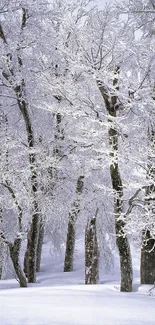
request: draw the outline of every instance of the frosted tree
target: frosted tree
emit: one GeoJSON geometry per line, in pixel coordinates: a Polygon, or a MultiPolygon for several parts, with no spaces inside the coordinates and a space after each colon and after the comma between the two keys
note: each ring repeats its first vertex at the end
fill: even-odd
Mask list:
{"type": "MultiPolygon", "coordinates": [[[[108,132],[109,136],[110,152],[109,154],[110,158],[110,172],[113,190],[114,190],[114,213],[115,219],[116,237],[116,241],[119,252],[120,257],[121,277],[121,291],[132,291],[132,269],[130,248],[128,240],[124,230],[125,222],[119,219],[123,211],[123,186],[119,168],[118,157],[118,135],[112,120],[110,118],[111,115],[114,119],[116,117],[116,113],[119,108],[119,104],[117,104],[117,95],[108,93],[106,88],[102,82],[98,80],[98,85],[105,102],[106,108],[109,115],[109,120],[110,124],[108,132]]],[[[118,83],[119,67],[117,67],[115,72],[115,76],[113,81],[113,85],[116,93],[118,89],[118,83]]]]}
{"type": "MultiPolygon", "coordinates": [[[[119,5],[120,10],[128,15],[129,21],[137,36],[140,40],[139,45],[137,39],[137,51],[135,51],[135,55],[138,65],[137,69],[139,78],[135,83],[133,81],[132,94],[133,100],[135,100],[135,106],[137,106],[139,114],[139,119],[143,116],[143,123],[146,134],[145,136],[145,140],[147,148],[147,155],[143,155],[144,159],[143,164],[145,168],[143,174],[147,179],[142,183],[140,191],[143,187],[145,194],[141,199],[143,200],[143,208],[141,213],[141,217],[139,217],[139,228],[142,232],[141,266],[141,283],[146,284],[154,283],[155,279],[155,273],[154,271],[155,267],[154,262],[155,256],[154,227],[154,161],[154,121],[154,115],[153,111],[154,103],[154,64],[155,62],[153,50],[154,45],[154,24],[155,6],[154,1],[149,1],[129,1],[129,3],[124,2],[123,6],[119,5]]],[[[134,79],[135,75],[133,75],[134,79]]],[[[137,205],[138,207],[138,200],[137,205]]]]}
{"type": "Polygon", "coordinates": [[[34,134],[30,111],[30,104],[31,100],[28,99],[28,94],[29,90],[27,80],[27,76],[25,67],[26,63],[24,50],[28,48],[33,42],[31,35],[27,40],[27,32],[29,28],[27,30],[27,22],[30,17],[30,12],[29,11],[31,3],[30,1],[25,8],[22,3],[12,2],[6,2],[1,13],[3,18],[0,27],[0,36],[2,47],[2,52],[5,59],[5,63],[1,70],[1,75],[2,85],[6,92],[6,96],[11,96],[13,97],[16,103],[16,106],[20,113],[23,119],[27,140],[27,151],[29,163],[31,203],[32,213],[32,220],[28,238],[28,245],[26,254],[27,258],[27,276],[29,282],[35,282],[36,276],[36,257],[38,241],[40,219],[41,215],[37,197],[38,188],[36,164],[36,159],[34,139],[34,134]],[[14,41],[12,41],[13,36],[9,33],[7,33],[7,27],[10,31],[10,24],[12,23],[11,29],[16,33],[14,41]],[[13,19],[13,15],[15,15],[15,19],[13,19]],[[7,95],[7,91],[10,93],[7,95]]]}
{"type": "Polygon", "coordinates": [[[116,235],[116,241],[120,257],[121,281],[121,291],[132,291],[132,264],[130,251],[130,247],[127,235],[125,231],[125,220],[120,220],[124,210],[124,202],[123,183],[121,175],[121,168],[119,165],[119,137],[121,126],[119,129],[119,116],[121,116],[123,101],[126,106],[125,94],[126,90],[122,96],[121,93],[122,89],[119,85],[123,76],[123,71],[126,69],[125,64],[127,61],[129,54],[128,49],[131,45],[134,38],[132,31],[129,37],[130,41],[127,46],[125,43],[125,38],[127,34],[127,26],[121,22],[118,26],[117,18],[108,7],[103,11],[97,11],[87,19],[87,33],[88,37],[85,45],[81,40],[81,46],[87,67],[89,66],[89,73],[93,75],[103,100],[103,106],[106,110],[107,121],[105,118],[105,112],[103,108],[104,113],[97,110],[97,117],[100,123],[107,126],[108,132],[109,149],[110,169],[110,173],[113,192],[114,206],[114,212],[116,235]],[[120,70],[122,74],[120,78],[120,70]],[[113,32],[115,36],[113,39],[113,32]]]}
{"type": "MultiPolygon", "coordinates": [[[[36,271],[40,270],[41,252],[44,233],[51,233],[53,242],[60,244],[67,238],[64,271],[73,270],[73,260],[75,241],[75,233],[77,228],[84,230],[86,225],[86,267],[87,283],[96,283],[98,278],[99,251],[101,235],[99,230],[116,234],[116,241],[120,257],[121,291],[132,291],[132,266],[128,236],[133,224],[143,232],[143,248],[147,246],[148,233],[153,244],[153,238],[154,184],[153,176],[154,170],[154,141],[153,106],[154,70],[153,41],[149,50],[149,34],[144,23],[145,31],[139,26],[141,11],[155,10],[139,1],[135,3],[129,1],[128,6],[107,7],[102,11],[91,7],[90,1],[54,1],[47,4],[40,0],[24,2],[20,1],[3,1],[0,11],[1,18],[0,33],[1,50],[0,67],[0,92],[3,110],[7,113],[10,136],[8,140],[9,145],[3,146],[1,172],[4,166],[2,186],[3,197],[2,212],[2,242],[15,244],[15,248],[10,250],[10,256],[15,256],[19,260],[19,246],[14,240],[27,237],[27,249],[25,257],[25,272],[29,282],[36,282],[36,271]],[[11,204],[16,230],[12,235],[4,223],[11,204]],[[144,140],[148,139],[148,155],[140,138],[140,130],[144,140]],[[97,206],[99,210],[98,223],[91,215],[97,206]],[[144,34],[140,43],[136,33],[137,28],[144,34]],[[121,17],[122,11],[129,15],[129,21],[121,17]],[[95,257],[88,257],[93,244],[95,257]],[[19,222],[20,210],[22,214],[22,224],[21,229],[19,222]],[[8,154],[8,167],[6,171],[6,158],[8,154]],[[101,218],[105,206],[105,218],[101,218]],[[149,222],[144,222],[144,215],[149,222]],[[13,125],[17,125],[16,132],[13,125]]],[[[147,260],[143,251],[143,262],[147,260]]],[[[149,27],[151,22],[149,15],[149,27]]]]}

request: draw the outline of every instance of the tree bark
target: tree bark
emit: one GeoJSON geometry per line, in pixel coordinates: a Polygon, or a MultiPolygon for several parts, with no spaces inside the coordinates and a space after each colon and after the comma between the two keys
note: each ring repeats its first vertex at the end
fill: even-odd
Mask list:
{"type": "Polygon", "coordinates": [[[37,249],[37,255],[36,268],[36,272],[40,272],[41,256],[42,252],[42,248],[44,236],[44,223],[42,219],[40,222],[39,231],[39,235],[37,249]]]}
{"type": "MultiPolygon", "coordinates": [[[[140,270],[141,278],[141,283],[144,284],[154,284],[155,282],[155,240],[152,235],[150,229],[146,227],[143,231],[142,233],[142,237],[141,260],[140,270]]],[[[155,143],[155,126],[153,122],[148,130],[148,151],[149,151],[148,155],[147,178],[147,180],[151,182],[152,184],[146,188],[145,199],[145,207],[146,219],[147,217],[147,213],[149,219],[153,219],[154,221],[155,201],[155,167],[154,163],[155,143]]]]}
{"type": "Polygon", "coordinates": [[[84,176],[79,176],[78,181],[77,179],[76,194],[77,196],[73,204],[73,206],[70,212],[69,213],[68,228],[67,233],[66,248],[65,255],[64,268],[64,272],[69,272],[73,271],[73,260],[75,245],[75,237],[76,225],[77,217],[80,211],[80,199],[79,197],[82,193],[83,188],[84,176]]]}
{"type": "Polygon", "coordinates": [[[109,153],[110,163],[110,173],[113,191],[114,199],[114,211],[115,221],[116,239],[116,243],[118,248],[120,260],[121,282],[121,291],[128,292],[132,291],[132,262],[131,258],[130,247],[127,236],[124,229],[125,225],[125,220],[120,220],[120,217],[123,212],[123,187],[120,173],[119,169],[118,156],[118,133],[115,124],[115,120],[119,107],[117,95],[117,91],[119,90],[118,86],[119,66],[115,71],[113,83],[113,91],[110,93],[102,82],[98,80],[97,83],[101,94],[104,100],[108,116],[109,127],[108,131],[110,151],[109,153]]]}
{"type": "Polygon", "coordinates": [[[4,244],[1,238],[0,239],[0,280],[4,279],[3,278],[3,273],[4,259],[4,244]]]}
{"type": "Polygon", "coordinates": [[[141,258],[140,272],[141,278],[141,284],[154,284],[155,282],[155,240],[153,239],[149,230],[145,230],[147,231],[143,231],[142,239],[141,258]]]}
{"type": "Polygon", "coordinates": [[[99,275],[99,252],[97,239],[96,222],[96,218],[98,210],[96,211],[96,215],[88,221],[85,231],[85,284],[96,284],[98,283],[99,275]]]}
{"type": "MultiPolygon", "coordinates": [[[[3,270],[4,256],[4,243],[1,237],[0,238],[0,280],[2,280],[3,276],[3,270]]],[[[0,207],[0,227],[2,223],[2,210],[0,207]]]]}
{"type": "Polygon", "coordinates": [[[22,239],[20,238],[16,238],[13,245],[10,242],[9,246],[10,256],[13,263],[14,269],[15,271],[20,284],[20,287],[27,287],[27,283],[26,278],[23,271],[22,270],[19,260],[19,257],[21,245],[22,239]]]}

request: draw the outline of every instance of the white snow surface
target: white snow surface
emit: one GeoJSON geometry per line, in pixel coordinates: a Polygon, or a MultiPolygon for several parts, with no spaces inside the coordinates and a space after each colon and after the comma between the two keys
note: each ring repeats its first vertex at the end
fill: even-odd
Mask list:
{"type": "Polygon", "coordinates": [[[0,325],[143,325],[155,325],[155,297],[153,291],[148,291],[154,286],[146,285],[140,285],[138,276],[139,268],[137,261],[139,256],[135,252],[133,261],[134,265],[134,284],[132,293],[123,293],[119,292],[119,276],[118,267],[115,268],[114,274],[108,275],[101,275],[100,285],[84,285],[84,258],[82,240],[77,240],[75,270],[70,273],[63,273],[63,257],[55,258],[49,254],[49,243],[43,245],[43,257],[41,271],[37,277],[37,283],[29,286],[28,288],[20,288],[15,279],[4,280],[0,281],[0,325]]]}

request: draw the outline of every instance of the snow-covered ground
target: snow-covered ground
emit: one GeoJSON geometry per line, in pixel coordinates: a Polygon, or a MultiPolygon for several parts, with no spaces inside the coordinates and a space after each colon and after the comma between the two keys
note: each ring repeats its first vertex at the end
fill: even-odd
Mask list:
{"type": "Polygon", "coordinates": [[[97,285],[84,286],[84,260],[81,239],[77,243],[75,271],[71,273],[63,273],[63,262],[61,258],[53,258],[49,253],[49,245],[44,243],[43,259],[41,271],[38,275],[37,279],[37,283],[26,288],[20,289],[16,280],[11,279],[0,281],[0,325],[143,325],[155,325],[155,296],[149,292],[151,286],[140,286],[138,276],[137,256],[134,254],[135,277],[134,282],[134,291],[131,293],[119,293],[119,275],[116,271],[114,275],[101,275],[101,284],[97,285]]]}

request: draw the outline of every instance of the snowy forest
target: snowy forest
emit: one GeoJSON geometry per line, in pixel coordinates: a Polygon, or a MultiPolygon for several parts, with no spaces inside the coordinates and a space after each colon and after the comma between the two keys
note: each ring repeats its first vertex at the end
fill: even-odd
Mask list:
{"type": "Polygon", "coordinates": [[[27,287],[29,283],[35,283],[37,274],[40,270],[43,243],[48,241],[53,252],[64,252],[63,272],[72,272],[74,268],[76,238],[80,237],[84,239],[85,259],[85,284],[99,284],[101,264],[107,273],[113,268],[114,256],[118,251],[120,267],[120,291],[132,292],[133,269],[131,245],[140,249],[140,284],[155,284],[155,278],[155,4],[154,0],[127,0],[101,5],[89,0],[0,0],[0,183],[0,280],[6,279],[10,264],[21,288],[27,287]]]}

